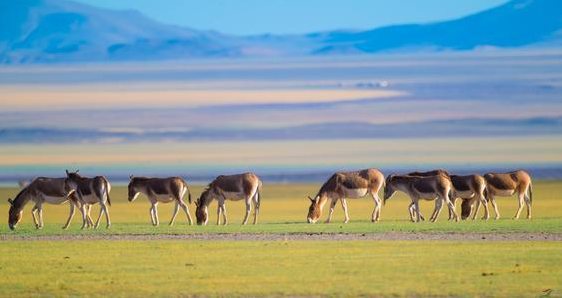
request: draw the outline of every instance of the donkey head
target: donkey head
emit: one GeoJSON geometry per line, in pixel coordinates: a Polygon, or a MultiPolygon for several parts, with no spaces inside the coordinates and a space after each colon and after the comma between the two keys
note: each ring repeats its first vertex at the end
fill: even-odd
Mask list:
{"type": "Polygon", "coordinates": [[[322,214],[322,211],[319,203],[320,199],[317,195],[315,199],[312,199],[309,195],[308,198],[310,200],[311,204],[308,211],[307,218],[307,222],[310,223],[314,223],[318,221],[322,214]]]}
{"type": "Polygon", "coordinates": [[[135,178],[132,174],[130,177],[130,182],[128,185],[128,200],[129,202],[133,202],[139,195],[140,193],[137,189],[135,178]]]}
{"type": "Polygon", "coordinates": [[[209,190],[207,189],[201,194],[200,198],[196,200],[195,205],[196,203],[196,216],[197,224],[200,225],[206,225],[208,221],[208,205],[205,203],[208,198],[209,200],[209,190]]]}
{"type": "Polygon", "coordinates": [[[72,194],[72,193],[77,191],[78,187],[78,185],[77,180],[83,176],[78,175],[79,170],[78,170],[74,172],[70,172],[67,170],[65,170],[67,176],[64,183],[64,187],[63,192],[64,192],[64,196],[67,197],[72,194]]]}
{"type": "Polygon", "coordinates": [[[17,226],[17,225],[21,220],[23,212],[23,209],[18,210],[19,208],[14,207],[14,201],[10,198],[9,197],[8,201],[10,204],[9,214],[8,219],[9,229],[14,230],[17,226]]]}
{"type": "Polygon", "coordinates": [[[397,190],[393,182],[393,177],[394,179],[395,174],[390,174],[392,175],[388,175],[385,181],[384,190],[384,194],[383,203],[384,205],[386,201],[392,197],[392,196],[396,191],[397,190]]]}

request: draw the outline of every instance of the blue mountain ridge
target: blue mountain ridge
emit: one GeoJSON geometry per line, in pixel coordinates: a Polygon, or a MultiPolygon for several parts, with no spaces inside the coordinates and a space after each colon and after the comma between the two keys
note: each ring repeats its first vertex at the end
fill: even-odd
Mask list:
{"type": "Polygon", "coordinates": [[[424,24],[411,24],[391,26],[365,31],[337,31],[319,32],[302,35],[286,35],[232,36],[212,31],[205,31],[158,23],[133,10],[118,11],[102,9],[66,0],[19,0],[17,1],[0,1],[0,64],[66,62],[92,62],[139,60],[155,60],[230,57],[294,56],[372,53],[394,51],[470,50],[481,47],[515,48],[536,45],[560,46],[562,32],[562,0],[515,0],[494,8],[456,20],[424,24]]]}

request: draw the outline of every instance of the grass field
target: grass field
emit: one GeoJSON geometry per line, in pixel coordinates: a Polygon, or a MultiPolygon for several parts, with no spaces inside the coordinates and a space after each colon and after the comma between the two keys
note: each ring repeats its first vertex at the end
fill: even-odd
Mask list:
{"type": "MultiPolygon", "coordinates": [[[[539,297],[544,289],[554,289],[556,295],[562,288],[562,243],[558,241],[459,241],[455,240],[427,241],[293,241],[125,240],[17,240],[10,235],[38,236],[42,235],[153,234],[223,233],[381,233],[386,232],[477,233],[524,233],[529,232],[562,233],[562,182],[538,181],[534,184],[534,218],[530,221],[524,219],[517,221],[511,219],[516,209],[516,198],[499,198],[502,220],[447,222],[445,211],[437,223],[410,224],[406,211],[407,199],[402,195],[394,197],[383,207],[381,223],[369,223],[373,202],[368,199],[349,201],[351,223],[342,225],[343,215],[339,205],[332,224],[304,224],[308,205],[305,195],[315,193],[320,185],[265,185],[259,226],[241,226],[243,203],[227,202],[230,226],[215,226],[215,203],[211,207],[211,217],[209,226],[188,226],[184,215],[180,213],[174,227],[167,226],[173,205],[159,205],[161,227],[152,227],[149,220],[147,200],[142,196],[132,203],[126,202],[125,187],[114,187],[111,196],[114,204],[110,209],[113,225],[109,231],[105,229],[81,231],[78,213],[68,231],[60,229],[68,213],[68,206],[46,206],[44,213],[46,225],[43,230],[35,230],[31,223],[30,205],[26,207],[23,222],[14,233],[7,228],[7,205],[5,198],[14,196],[18,189],[0,188],[1,236],[6,237],[0,244],[0,296],[137,296],[153,294],[157,296],[277,296],[281,295],[304,296],[468,296],[539,297]]],[[[425,202],[421,210],[428,215],[434,205],[425,202]]],[[[195,199],[202,187],[197,185],[192,191],[195,199]]],[[[190,209],[194,216],[194,204],[190,209]]]]}
{"type": "MultiPolygon", "coordinates": [[[[31,204],[25,207],[23,221],[18,227],[16,234],[43,235],[66,234],[95,234],[104,233],[137,234],[229,232],[270,233],[325,232],[375,233],[389,231],[421,231],[444,232],[464,231],[491,232],[551,232],[562,233],[562,182],[540,181],[534,184],[533,220],[529,221],[525,220],[525,210],[519,221],[513,221],[512,218],[517,208],[517,201],[515,197],[497,199],[502,219],[485,221],[480,220],[455,223],[447,221],[447,210],[443,211],[437,223],[424,222],[419,224],[412,224],[409,220],[407,209],[408,199],[402,194],[396,195],[388,201],[381,214],[381,222],[374,224],[369,221],[374,205],[372,199],[348,200],[351,222],[343,225],[343,212],[338,204],[331,224],[305,224],[309,202],[305,195],[315,195],[320,185],[310,184],[297,185],[293,184],[288,185],[278,184],[264,186],[260,215],[260,226],[240,226],[244,212],[244,204],[240,202],[227,202],[227,209],[230,225],[225,227],[215,225],[216,217],[216,201],[211,205],[209,225],[205,227],[187,225],[185,214],[179,213],[174,227],[169,227],[168,223],[173,209],[173,204],[159,204],[160,227],[153,227],[150,223],[148,200],[142,196],[132,203],[127,202],[126,187],[113,187],[111,194],[113,205],[109,208],[113,226],[109,231],[104,228],[98,230],[80,231],[81,219],[78,211],[68,231],[60,229],[68,216],[69,206],[45,205],[44,212],[45,229],[38,231],[34,229],[30,212],[31,204]]],[[[0,235],[13,233],[7,228],[7,198],[16,196],[16,188],[0,188],[0,217],[5,224],[0,225],[0,235]]],[[[433,208],[433,202],[422,202],[422,212],[429,216],[433,208]]],[[[202,186],[196,186],[191,190],[194,200],[202,190],[202,186]]],[[[92,216],[95,220],[99,210],[95,206],[92,211],[92,216]]],[[[194,219],[195,207],[193,203],[189,209],[194,219]]],[[[102,228],[106,224],[102,221],[102,228]]],[[[327,209],[322,218],[325,218],[327,209]]]]}
{"type": "Polygon", "coordinates": [[[562,243],[537,242],[523,243],[504,242],[494,243],[409,241],[405,242],[388,241],[378,242],[353,241],[349,242],[265,242],[259,241],[245,242],[169,241],[26,241],[0,242],[0,264],[2,275],[0,279],[0,295],[5,297],[22,296],[186,296],[193,295],[216,296],[276,296],[283,295],[306,296],[316,295],[339,296],[375,295],[380,296],[465,296],[539,297],[544,289],[559,289],[562,284],[562,243]]]}

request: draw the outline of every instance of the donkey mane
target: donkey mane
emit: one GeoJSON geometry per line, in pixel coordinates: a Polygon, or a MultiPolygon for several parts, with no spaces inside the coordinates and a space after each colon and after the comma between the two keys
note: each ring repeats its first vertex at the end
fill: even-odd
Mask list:
{"type": "Polygon", "coordinates": [[[323,193],[330,190],[329,189],[329,188],[331,185],[336,183],[338,175],[338,173],[335,173],[324,183],[320,189],[317,194],[317,197],[321,195],[323,193]]]}
{"type": "Polygon", "coordinates": [[[22,196],[29,191],[29,187],[31,184],[30,182],[29,184],[22,188],[20,191],[13,200],[11,205],[15,208],[20,208],[26,202],[21,202],[22,200],[22,196]]]}
{"type": "Polygon", "coordinates": [[[207,195],[211,188],[213,183],[211,183],[207,185],[207,186],[202,192],[199,198],[196,202],[198,204],[205,204],[208,196],[207,195]]]}

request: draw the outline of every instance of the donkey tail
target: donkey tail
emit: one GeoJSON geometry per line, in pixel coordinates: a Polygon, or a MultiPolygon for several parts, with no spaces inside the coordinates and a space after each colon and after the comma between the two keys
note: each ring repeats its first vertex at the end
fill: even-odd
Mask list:
{"type": "Polygon", "coordinates": [[[257,198],[256,199],[256,208],[259,209],[261,202],[261,195],[262,183],[260,180],[259,182],[256,193],[257,198]]]}
{"type": "Polygon", "coordinates": [[[104,186],[107,199],[108,205],[111,206],[111,202],[109,194],[111,186],[110,185],[109,181],[104,177],[104,186]]]}
{"type": "Polygon", "coordinates": [[[189,186],[185,180],[183,179],[181,179],[182,182],[186,188],[188,193],[188,201],[190,205],[192,202],[192,198],[191,193],[189,187],[189,186]]]}
{"type": "Polygon", "coordinates": [[[531,204],[532,204],[533,198],[533,197],[532,182],[531,184],[530,182],[529,189],[529,199],[531,204]]]}

